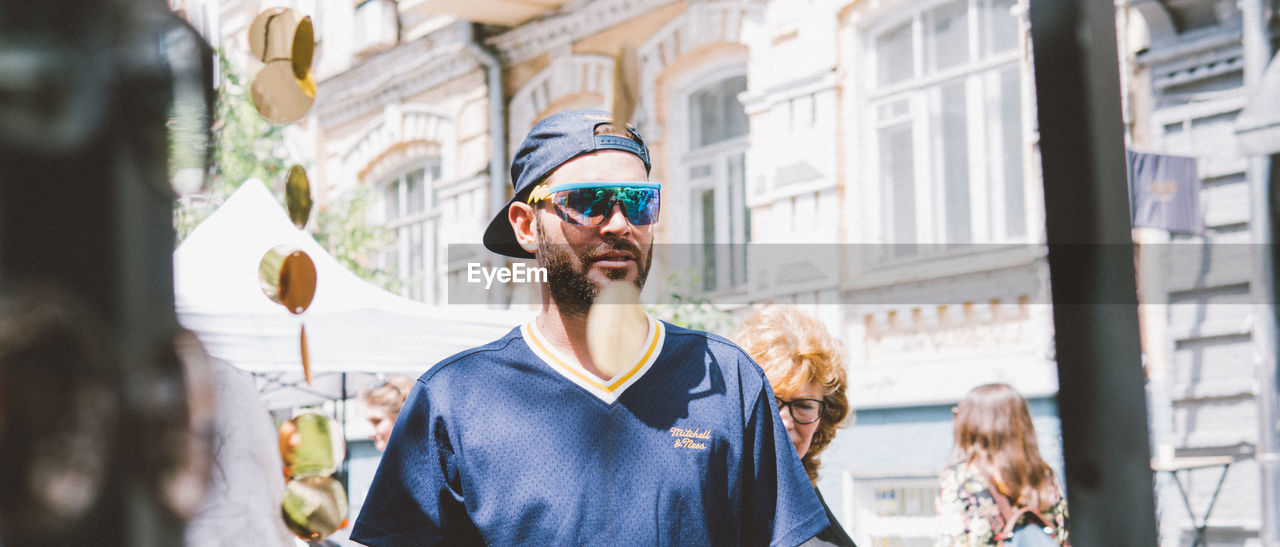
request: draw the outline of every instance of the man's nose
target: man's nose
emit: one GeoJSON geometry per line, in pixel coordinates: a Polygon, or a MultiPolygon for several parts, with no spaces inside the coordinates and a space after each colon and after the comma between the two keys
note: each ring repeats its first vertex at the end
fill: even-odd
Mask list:
{"type": "Polygon", "coordinates": [[[604,222],[601,226],[601,230],[602,234],[622,235],[629,231],[631,227],[622,204],[614,201],[604,222]]]}

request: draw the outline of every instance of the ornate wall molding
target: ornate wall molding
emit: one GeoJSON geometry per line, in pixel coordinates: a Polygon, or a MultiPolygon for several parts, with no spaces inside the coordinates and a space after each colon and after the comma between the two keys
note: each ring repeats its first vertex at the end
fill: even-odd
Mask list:
{"type": "MultiPolygon", "coordinates": [[[[1002,266],[990,255],[986,255],[988,265],[985,269],[976,263],[962,273],[936,278],[901,278],[884,286],[853,289],[845,288],[841,294],[841,301],[859,304],[862,316],[857,319],[866,327],[868,338],[901,336],[940,331],[947,331],[1023,319],[1031,307],[1045,307],[1049,302],[1046,266],[1041,259],[1022,264],[1002,266]]],[[[916,269],[930,269],[918,263],[916,269]]]]}
{"type": "Polygon", "coordinates": [[[455,132],[453,120],[421,105],[388,108],[385,115],[362,133],[348,146],[344,146],[343,162],[349,172],[359,180],[365,180],[398,168],[403,162],[428,153],[441,153],[452,144],[455,132]]]}
{"type": "Polygon", "coordinates": [[[1172,87],[1186,86],[1209,80],[1227,74],[1243,72],[1243,61],[1242,32],[1238,29],[1229,29],[1206,35],[1201,39],[1166,47],[1154,47],[1137,57],[1139,64],[1149,68],[1152,74],[1152,87],[1160,93],[1172,87]]]}
{"type": "Polygon", "coordinates": [[[604,104],[611,104],[613,95],[614,59],[601,55],[571,55],[565,47],[555,55],[551,64],[515,93],[509,104],[508,113],[510,132],[508,149],[513,154],[518,149],[528,128],[532,126],[536,117],[557,100],[570,95],[590,93],[600,95],[603,99],[604,104]]]}
{"type": "MultiPolygon", "coordinates": [[[[606,105],[611,103],[613,95],[612,82],[613,58],[599,55],[572,55],[572,42],[671,2],[648,3],[631,0],[605,0],[585,4],[574,13],[554,16],[524,26],[489,40],[498,49],[505,63],[515,63],[546,53],[551,55],[550,65],[515,92],[509,106],[510,150],[518,148],[524,132],[545,109],[561,98],[580,93],[598,93],[606,105]]],[[[656,90],[655,82],[667,67],[685,53],[704,45],[719,43],[742,43],[742,29],[744,20],[763,17],[764,4],[756,1],[730,0],[726,1],[690,1],[687,10],[647,39],[637,50],[640,78],[640,101],[633,119],[647,140],[660,141],[660,130],[655,113],[656,90]]]]}
{"type": "Polygon", "coordinates": [[[428,35],[373,56],[353,65],[351,69],[320,82],[318,86],[314,113],[322,128],[329,129],[343,124],[394,103],[483,68],[478,59],[465,48],[473,36],[470,23],[460,22],[440,29],[428,35]]]}
{"type": "Polygon", "coordinates": [[[656,82],[666,69],[684,54],[702,46],[718,43],[744,43],[742,37],[743,22],[751,19],[762,20],[764,15],[764,3],[750,1],[717,1],[713,2],[691,2],[685,13],[669,22],[637,49],[637,59],[639,67],[640,99],[636,114],[637,124],[645,136],[652,140],[661,140],[661,128],[658,122],[656,82]]]}
{"type": "Polygon", "coordinates": [[[538,56],[552,49],[601,32],[611,27],[663,6],[673,3],[676,0],[596,0],[587,2],[575,2],[567,4],[556,13],[520,26],[486,41],[496,49],[503,64],[508,65],[521,63],[538,56]]]}

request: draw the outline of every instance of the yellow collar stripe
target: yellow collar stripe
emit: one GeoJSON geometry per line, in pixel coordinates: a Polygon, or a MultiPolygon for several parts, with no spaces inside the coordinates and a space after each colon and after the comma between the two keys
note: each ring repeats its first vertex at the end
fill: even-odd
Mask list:
{"type": "Polygon", "coordinates": [[[655,321],[651,321],[650,328],[652,332],[648,348],[629,372],[616,380],[608,387],[608,391],[612,391],[624,383],[632,376],[638,372],[649,360],[657,346],[658,341],[660,338],[657,332],[657,328],[661,328],[660,324],[655,321]]]}
{"type": "Polygon", "coordinates": [[[601,382],[598,378],[579,371],[578,367],[574,367],[564,362],[538,338],[536,328],[532,321],[527,325],[528,339],[532,341],[539,354],[552,364],[599,390],[611,393],[642,369],[651,358],[656,349],[661,338],[659,331],[662,327],[661,322],[650,319],[650,338],[647,349],[635,365],[626,373],[607,385],[601,382]]]}
{"type": "Polygon", "coordinates": [[[572,374],[576,377],[596,388],[605,391],[611,391],[609,388],[595,379],[581,373],[566,364],[556,356],[537,338],[535,328],[531,326],[528,330],[530,335],[529,338],[536,346],[541,356],[564,371],[572,374]]]}

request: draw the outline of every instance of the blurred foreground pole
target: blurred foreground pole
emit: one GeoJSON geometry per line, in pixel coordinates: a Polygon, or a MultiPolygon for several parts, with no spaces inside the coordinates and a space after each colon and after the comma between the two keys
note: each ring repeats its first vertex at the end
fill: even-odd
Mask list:
{"type": "Polygon", "coordinates": [[[1042,164],[1059,383],[1058,401],[1062,425],[1071,537],[1073,545],[1155,546],[1156,526],[1136,300],[1113,2],[1077,0],[1031,0],[1030,17],[1042,164]]]}
{"type": "Polygon", "coordinates": [[[167,170],[169,143],[166,126],[173,97],[173,76],[162,37],[178,24],[163,0],[44,0],[0,3],[0,217],[0,297],[53,293],[89,318],[86,337],[102,341],[106,400],[82,408],[76,380],[89,374],[88,363],[74,358],[58,360],[49,368],[4,362],[48,379],[44,383],[2,386],[7,390],[39,391],[35,396],[56,402],[78,421],[92,423],[83,408],[112,408],[119,418],[101,422],[106,443],[81,445],[76,438],[58,437],[60,425],[49,419],[47,431],[17,428],[19,407],[3,422],[7,454],[26,444],[34,457],[21,459],[32,482],[47,474],[48,480],[26,492],[6,489],[8,511],[0,515],[0,543],[7,545],[78,545],[181,546],[184,519],[163,496],[181,497],[184,493],[165,490],[187,445],[181,425],[187,414],[183,369],[173,350],[178,327],[174,309],[172,255],[174,236],[171,218],[174,198],[167,170]],[[52,447],[70,444],[80,450],[68,461],[54,460],[52,447]],[[20,518],[18,514],[23,505],[43,508],[39,523],[20,518]],[[61,479],[78,475],[101,476],[101,484],[61,479]]]}

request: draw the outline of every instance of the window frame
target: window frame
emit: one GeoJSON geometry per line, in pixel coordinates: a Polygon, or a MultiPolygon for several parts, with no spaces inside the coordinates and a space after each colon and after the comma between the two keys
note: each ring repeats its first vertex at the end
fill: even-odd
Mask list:
{"type": "Polygon", "coordinates": [[[384,225],[393,237],[378,253],[379,266],[391,272],[401,284],[400,295],[410,299],[430,303],[442,302],[445,287],[437,278],[444,252],[441,248],[441,212],[436,186],[442,177],[442,159],[438,156],[426,156],[407,163],[376,183],[384,225]],[[417,172],[421,172],[422,202],[420,211],[410,213],[408,178],[417,172]],[[411,235],[415,227],[420,227],[421,270],[413,272],[413,239],[411,235]],[[397,213],[393,218],[387,211],[388,190],[393,184],[397,189],[397,213]]]}
{"type": "MultiPolygon", "coordinates": [[[[917,255],[916,245],[1029,242],[1031,221],[1027,204],[1029,177],[1025,167],[1029,151],[1025,146],[1018,150],[1022,191],[1018,192],[1021,203],[1015,208],[1008,202],[1008,165],[1004,157],[1008,131],[1016,132],[1018,142],[1025,143],[1029,136],[1025,121],[1032,113],[1024,96],[1025,78],[1021,48],[1015,47],[992,53],[992,40],[985,38],[982,30],[991,31],[994,0],[948,0],[918,3],[905,12],[866,28],[864,43],[870,59],[863,74],[870,84],[862,104],[869,115],[863,130],[871,175],[868,184],[881,185],[870,193],[881,210],[876,228],[882,240],[897,250],[885,253],[884,260],[894,260],[917,255]],[[947,231],[946,172],[942,146],[943,89],[958,82],[965,93],[964,121],[965,125],[968,235],[965,239],[947,231]],[[911,132],[911,172],[913,177],[914,229],[908,240],[896,237],[893,189],[883,184],[883,130],[906,123],[911,132]],[[937,10],[961,3],[966,8],[968,61],[934,72],[925,64],[929,55],[924,49],[933,43],[926,28],[937,10]],[[880,39],[884,36],[905,26],[911,29],[911,76],[881,85],[880,39]],[[906,103],[906,111],[890,119],[881,116],[881,110],[896,103],[906,103]],[[992,107],[1012,101],[1017,103],[1017,117],[1004,116],[1005,109],[992,107]],[[1016,85],[1006,88],[1003,75],[1009,70],[1016,71],[1016,85]],[[1008,216],[1011,209],[1020,212],[1021,220],[1011,223],[1008,216]],[[1016,128],[1003,127],[1009,118],[1016,122],[1016,128]],[[1002,95],[1009,89],[1016,90],[1013,99],[1002,95]],[[1004,151],[998,159],[991,154],[1004,151]]],[[[1022,32],[1025,14],[1013,13],[1017,33],[1022,32]]]]}
{"type": "MultiPolygon", "coordinates": [[[[702,133],[694,128],[691,102],[697,93],[723,85],[730,79],[748,76],[746,63],[731,62],[691,74],[684,85],[675,89],[676,119],[683,122],[674,132],[679,138],[675,164],[669,172],[673,174],[670,187],[681,189],[691,240],[690,258],[696,275],[698,288],[712,294],[745,291],[748,282],[746,255],[747,245],[750,241],[750,212],[746,178],[746,156],[750,143],[750,118],[745,132],[704,145],[696,145],[702,133]],[[714,198],[714,239],[709,250],[702,234],[706,227],[703,218],[703,194],[710,190],[714,198]],[[729,180],[732,169],[729,165],[736,157],[739,163],[737,184],[729,180]],[[692,169],[705,166],[709,167],[707,174],[693,175],[692,169]],[[714,272],[714,279],[705,278],[708,271],[714,272]]],[[[723,115],[723,100],[717,103],[723,115]]]]}

